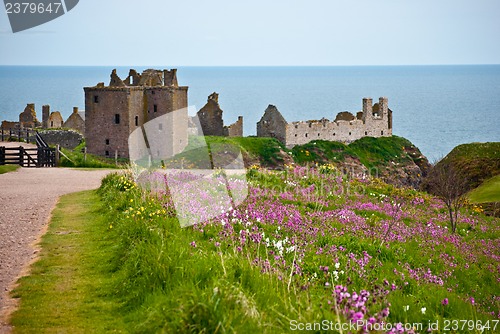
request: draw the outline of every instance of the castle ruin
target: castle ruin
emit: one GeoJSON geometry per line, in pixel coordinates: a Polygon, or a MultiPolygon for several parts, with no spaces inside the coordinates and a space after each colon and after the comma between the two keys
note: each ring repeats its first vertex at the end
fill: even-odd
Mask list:
{"type": "Polygon", "coordinates": [[[318,120],[301,121],[288,123],[275,106],[271,105],[266,109],[264,114],[257,124],[257,137],[271,137],[275,138],[284,144],[287,148],[291,148],[296,145],[302,145],[314,140],[319,140],[336,141],[349,143],[366,136],[377,137],[392,136],[392,112],[388,107],[388,99],[382,96],[374,106],[371,98],[363,98],[363,110],[359,112],[355,116],[349,112],[342,112],[337,115],[335,121],[330,121],[325,118],[318,120]]]}
{"type": "Polygon", "coordinates": [[[85,125],[83,113],[79,112],[77,107],[74,106],[73,113],[65,123],[60,111],[56,111],[51,113],[49,105],[42,105],[42,122],[38,121],[34,103],[28,103],[24,111],[19,114],[19,122],[3,121],[0,127],[4,130],[27,129],[41,128],[42,129],[54,129],[61,128],[77,130],[79,132],[84,136],[85,130],[85,125]]]}
{"type": "MultiPolygon", "coordinates": [[[[197,116],[201,127],[201,133],[195,133],[199,135],[214,136],[239,137],[243,137],[243,117],[239,116],[237,122],[225,127],[222,115],[223,111],[220,106],[218,100],[219,95],[215,92],[208,96],[206,105],[197,112],[197,116]]],[[[191,129],[194,125],[190,125],[191,129]]]]}
{"type": "Polygon", "coordinates": [[[160,133],[163,143],[173,155],[179,153],[186,147],[188,140],[188,132],[187,97],[188,87],[178,85],[175,69],[162,71],[150,69],[146,70],[141,74],[132,69],[125,80],[120,79],[115,70],[112,71],[109,86],[100,83],[93,87],[84,87],[85,95],[85,130],[87,149],[89,153],[102,156],[116,156],[122,158],[129,158],[129,135],[150,121],[161,116],[170,115],[168,124],[158,123],[156,131],[160,133]]]}

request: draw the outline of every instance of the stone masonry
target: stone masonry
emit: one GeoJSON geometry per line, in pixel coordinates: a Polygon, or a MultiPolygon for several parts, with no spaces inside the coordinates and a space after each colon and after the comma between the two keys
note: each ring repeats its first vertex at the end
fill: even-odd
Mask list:
{"type": "Polygon", "coordinates": [[[48,124],[48,128],[62,128],[63,126],[64,121],[62,116],[60,112],[58,111],[54,112],[52,112],[49,117],[48,124]]]}
{"type": "Polygon", "coordinates": [[[141,128],[148,122],[160,116],[168,115],[168,124],[158,123],[158,130],[163,137],[162,142],[167,146],[167,151],[176,154],[182,151],[188,143],[188,132],[187,97],[188,87],[178,85],[175,69],[162,71],[149,69],[140,74],[134,70],[130,70],[129,75],[125,80],[121,80],[114,69],[112,72],[109,86],[100,83],[93,87],[85,87],[85,131],[87,148],[89,153],[101,156],[117,156],[123,158],[129,158],[129,148],[128,139],[130,134],[136,130],[141,128]]]}
{"type": "Polygon", "coordinates": [[[31,103],[26,105],[26,107],[23,112],[19,115],[19,123],[21,128],[34,128],[40,126],[40,123],[36,117],[35,104],[31,103]]]}
{"type": "Polygon", "coordinates": [[[218,100],[219,95],[215,92],[208,96],[206,105],[197,112],[197,116],[203,133],[198,133],[199,135],[214,136],[243,137],[243,117],[239,116],[237,122],[225,127],[222,115],[223,115],[223,111],[220,106],[218,100]]]}
{"type": "Polygon", "coordinates": [[[392,136],[392,112],[388,107],[388,99],[382,96],[374,106],[371,98],[363,98],[363,110],[355,116],[348,112],[343,112],[339,113],[334,121],[330,121],[325,118],[319,120],[301,121],[288,123],[275,106],[271,105],[267,108],[261,119],[257,124],[257,137],[272,137],[277,139],[281,142],[288,148],[298,145],[305,144],[313,140],[319,140],[338,141],[348,143],[366,136],[377,137],[392,136]]]}
{"type": "Polygon", "coordinates": [[[83,116],[82,118],[82,113],[80,113],[78,107],[73,107],[73,112],[63,125],[63,128],[73,129],[78,131],[79,132],[83,135],[85,135],[85,126],[84,113],[83,111],[83,116]]]}

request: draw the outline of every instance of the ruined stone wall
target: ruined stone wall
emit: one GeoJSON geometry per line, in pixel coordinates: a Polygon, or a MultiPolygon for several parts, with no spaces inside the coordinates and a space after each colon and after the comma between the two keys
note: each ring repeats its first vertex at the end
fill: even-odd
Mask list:
{"type": "Polygon", "coordinates": [[[61,114],[59,113],[61,112],[55,111],[57,112],[52,112],[49,117],[48,124],[48,128],[62,128],[64,122],[61,114]]]}
{"type": "Polygon", "coordinates": [[[50,106],[48,105],[43,105],[42,108],[42,128],[46,128],[45,129],[49,127],[50,108],[50,106]]]}
{"type": "Polygon", "coordinates": [[[84,140],[83,135],[75,131],[69,130],[45,130],[40,132],[40,134],[45,141],[50,145],[59,145],[64,148],[72,150],[80,144],[84,140]]]}
{"type": "Polygon", "coordinates": [[[19,116],[19,122],[21,127],[24,128],[33,128],[38,127],[41,125],[36,116],[35,105],[35,104],[30,103],[32,104],[27,104],[26,108],[24,110],[19,116]]]}
{"type": "Polygon", "coordinates": [[[234,123],[228,126],[224,126],[224,136],[233,137],[243,137],[243,117],[239,116],[237,121],[234,123]]]}
{"type": "Polygon", "coordinates": [[[84,119],[80,116],[79,112],[78,107],[73,107],[73,112],[63,125],[63,128],[72,129],[73,129],[85,136],[85,123],[84,119]]]}
{"type": "Polygon", "coordinates": [[[207,136],[224,136],[224,125],[222,115],[223,112],[220,107],[218,103],[217,97],[213,97],[215,93],[208,98],[207,103],[203,108],[199,110],[197,114],[203,131],[203,134],[207,136]]]}
{"type": "Polygon", "coordinates": [[[2,129],[5,130],[18,129],[20,126],[19,122],[6,121],[2,121],[1,126],[2,129]]]}
{"type": "Polygon", "coordinates": [[[326,119],[314,121],[303,121],[288,123],[274,106],[269,106],[264,115],[257,125],[257,136],[262,137],[272,137],[276,138],[290,148],[296,145],[302,145],[314,140],[318,140],[339,141],[349,143],[366,136],[378,137],[385,136],[392,136],[392,112],[388,108],[388,103],[387,98],[380,98],[378,103],[373,106],[370,97],[363,99],[363,111],[355,116],[347,112],[343,112],[338,114],[335,121],[330,121],[326,119]]]}
{"type": "Polygon", "coordinates": [[[278,110],[275,105],[269,105],[261,119],[257,124],[257,137],[268,137],[275,138],[279,141],[285,144],[287,137],[287,122],[278,110]]]}

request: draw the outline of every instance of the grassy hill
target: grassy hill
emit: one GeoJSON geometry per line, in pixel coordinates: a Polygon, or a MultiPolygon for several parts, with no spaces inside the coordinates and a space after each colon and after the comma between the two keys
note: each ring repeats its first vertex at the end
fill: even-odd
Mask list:
{"type": "Polygon", "coordinates": [[[500,175],[498,175],[484,182],[477,188],[470,192],[469,197],[470,201],[474,203],[481,203],[500,202],[500,175]]]}
{"type": "MultiPolygon", "coordinates": [[[[236,208],[227,210],[229,202],[213,196],[208,188],[204,190],[185,173],[178,174],[179,181],[186,181],[180,193],[149,193],[142,190],[129,175],[116,174],[106,177],[98,193],[87,192],[65,197],[60,204],[42,244],[41,260],[35,265],[31,276],[22,279],[14,294],[21,299],[21,308],[14,314],[12,322],[18,332],[41,332],[226,333],[294,333],[299,324],[325,322],[339,324],[364,320],[374,324],[411,324],[406,333],[426,333],[430,323],[439,324],[439,334],[456,319],[470,319],[458,332],[491,333],[498,331],[498,266],[500,227],[498,218],[487,217],[472,207],[464,207],[459,219],[457,233],[449,232],[447,213],[441,202],[424,193],[408,189],[397,189],[378,180],[345,179],[321,169],[301,166],[286,166],[284,172],[253,168],[248,174],[248,198],[236,208]],[[181,229],[178,218],[215,213],[211,220],[181,229]],[[184,209],[176,212],[178,202],[180,194],[184,209]]],[[[230,191],[242,189],[240,179],[225,180],[220,174],[206,180],[213,191],[226,182],[230,191]]],[[[360,325],[351,332],[364,332],[360,325]]],[[[333,329],[315,332],[339,332],[333,329]]],[[[153,174],[151,182],[159,182],[153,174]]]]}
{"type": "Polygon", "coordinates": [[[182,153],[167,161],[163,162],[166,167],[177,167],[207,168],[228,166],[237,156],[241,150],[244,162],[246,167],[259,166],[271,169],[283,170],[286,165],[294,163],[300,165],[317,165],[332,164],[343,171],[358,175],[369,174],[380,177],[389,183],[417,187],[422,176],[426,174],[429,164],[427,160],[411,142],[404,138],[396,136],[379,138],[367,137],[358,140],[348,145],[343,143],[320,140],[313,141],[304,145],[298,145],[290,149],[285,148],[280,142],[272,138],[244,137],[202,137],[192,136],[188,146],[182,153]]]}
{"type": "Polygon", "coordinates": [[[500,142],[490,142],[486,143],[473,143],[460,145],[456,147],[443,159],[438,164],[448,163],[456,167],[463,172],[469,181],[469,187],[472,189],[477,187],[487,180],[495,176],[500,174],[500,142]]]}

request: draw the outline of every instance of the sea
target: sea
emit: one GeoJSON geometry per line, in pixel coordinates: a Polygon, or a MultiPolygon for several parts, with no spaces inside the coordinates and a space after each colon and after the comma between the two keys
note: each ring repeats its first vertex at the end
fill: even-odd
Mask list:
{"type": "MultiPolygon", "coordinates": [[[[362,97],[372,97],[375,103],[381,95],[387,97],[393,114],[393,134],[407,138],[417,146],[430,161],[435,161],[449,153],[456,146],[463,143],[500,141],[500,65],[449,65],[445,66],[363,66],[341,67],[178,67],[178,80],[180,85],[189,86],[188,94],[191,110],[198,110],[205,104],[208,96],[213,92],[219,93],[219,102],[224,112],[223,116],[226,124],[234,122],[240,114],[244,117],[244,135],[256,135],[256,124],[269,104],[276,105],[288,122],[292,121],[327,118],[333,120],[338,112],[347,111],[354,113],[362,109],[362,97]]],[[[84,111],[84,86],[95,86],[99,81],[108,84],[112,67],[0,66],[0,120],[18,120],[18,114],[23,111],[27,103],[35,103],[37,114],[41,120],[41,106],[48,103],[53,111],[60,111],[66,120],[75,105],[84,111]]],[[[150,67],[116,67],[118,75],[123,79],[127,77],[130,68],[141,71],[150,67]]],[[[173,66],[154,66],[158,69],[170,68],[173,66]]]]}

